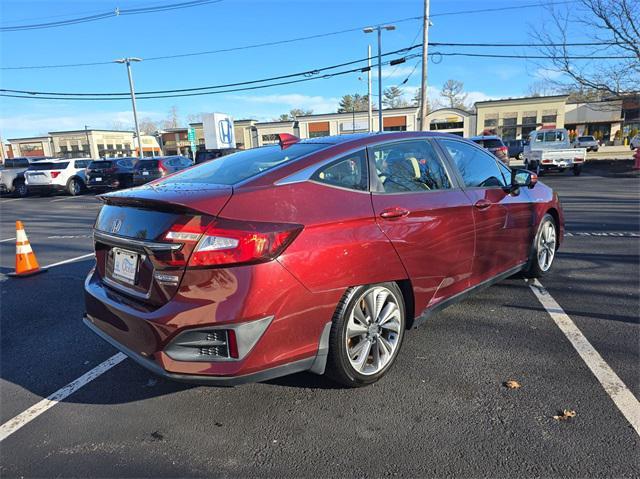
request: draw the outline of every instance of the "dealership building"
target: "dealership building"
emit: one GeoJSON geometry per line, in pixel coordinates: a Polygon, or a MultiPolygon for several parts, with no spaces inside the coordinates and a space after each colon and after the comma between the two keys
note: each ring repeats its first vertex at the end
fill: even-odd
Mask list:
{"type": "MultiPolygon", "coordinates": [[[[430,111],[427,116],[428,130],[468,137],[483,134],[496,134],[506,140],[527,138],[531,131],[541,128],[566,128],[576,135],[593,135],[606,144],[621,144],[640,131],[640,95],[631,95],[618,99],[589,102],[570,102],[567,94],[482,101],[476,102],[472,111],[454,108],[441,108],[430,111]]],[[[101,130],[85,130],[52,132],[44,136],[10,139],[9,156],[39,156],[108,158],[137,155],[138,147],[133,131],[101,130]]],[[[365,132],[369,131],[369,116],[367,111],[304,115],[288,121],[260,121],[252,119],[235,120],[234,125],[235,141],[238,148],[246,149],[276,143],[278,133],[287,133],[303,138],[308,138],[365,132]]],[[[171,155],[193,155],[188,135],[189,128],[193,129],[195,134],[194,142],[197,149],[205,149],[203,123],[197,122],[183,128],[165,129],[154,136],[142,135],[142,145],[144,156],[171,155]]],[[[383,109],[382,122],[383,131],[419,131],[419,109],[414,107],[383,109]]],[[[378,131],[378,111],[373,111],[371,117],[371,131],[378,131]]]]}

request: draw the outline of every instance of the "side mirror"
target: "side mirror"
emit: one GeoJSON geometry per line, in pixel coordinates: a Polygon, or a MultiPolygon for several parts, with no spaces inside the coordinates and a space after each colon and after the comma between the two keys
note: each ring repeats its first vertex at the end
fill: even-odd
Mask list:
{"type": "Polygon", "coordinates": [[[520,169],[512,171],[512,188],[524,187],[533,188],[537,184],[538,178],[536,174],[527,170],[520,169]]]}

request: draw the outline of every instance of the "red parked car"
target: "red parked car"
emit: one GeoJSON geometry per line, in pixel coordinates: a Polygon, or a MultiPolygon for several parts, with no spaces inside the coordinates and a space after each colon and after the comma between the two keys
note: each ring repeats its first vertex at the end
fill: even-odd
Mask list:
{"type": "Polygon", "coordinates": [[[348,387],[375,382],[390,369],[398,354],[406,331],[435,312],[476,290],[519,272],[533,278],[548,273],[563,235],[563,213],[556,194],[526,170],[511,171],[486,150],[467,140],[446,134],[402,132],[302,139],[280,134],[280,144],[238,152],[194,167],[141,187],[107,194],[94,227],[97,264],[85,280],[86,324],[96,333],[151,371],[170,379],[226,385],[267,379],[300,371],[325,372],[348,387]]]}

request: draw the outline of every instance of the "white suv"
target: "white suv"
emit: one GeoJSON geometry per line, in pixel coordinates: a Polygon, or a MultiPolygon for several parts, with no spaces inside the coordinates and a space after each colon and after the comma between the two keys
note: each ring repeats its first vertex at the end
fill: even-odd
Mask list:
{"type": "Polygon", "coordinates": [[[30,193],[34,192],[47,193],[65,191],[74,196],[80,194],[86,187],[86,176],[85,171],[92,159],[56,159],[54,160],[37,162],[31,164],[24,174],[25,178],[25,183],[30,193]]]}

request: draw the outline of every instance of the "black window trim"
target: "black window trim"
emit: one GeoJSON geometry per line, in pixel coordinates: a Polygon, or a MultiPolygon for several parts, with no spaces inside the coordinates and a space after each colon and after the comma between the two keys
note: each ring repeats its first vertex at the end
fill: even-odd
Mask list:
{"type": "MultiPolygon", "coordinates": [[[[453,171],[455,172],[456,178],[461,186],[461,189],[465,191],[470,190],[476,190],[480,189],[484,190],[489,189],[497,189],[504,190],[509,188],[509,184],[502,186],[475,186],[471,187],[466,185],[453,159],[449,154],[445,146],[440,144],[439,146],[447,158],[450,164],[453,165],[453,171]]],[[[472,141],[468,140],[445,137],[441,137],[437,139],[439,144],[441,140],[449,140],[472,145],[484,154],[490,157],[496,164],[499,171],[500,169],[499,160],[491,153],[479,145],[472,141]]]]}
{"type": "Polygon", "coordinates": [[[371,190],[371,174],[369,166],[369,162],[367,148],[363,146],[346,152],[338,157],[334,157],[331,161],[325,163],[325,162],[314,171],[310,176],[308,180],[309,181],[323,186],[335,188],[348,191],[369,194],[371,190]],[[351,156],[360,152],[364,152],[364,167],[363,171],[367,176],[367,186],[363,190],[341,186],[321,181],[314,178],[322,169],[328,168],[347,159],[351,156]]]}

